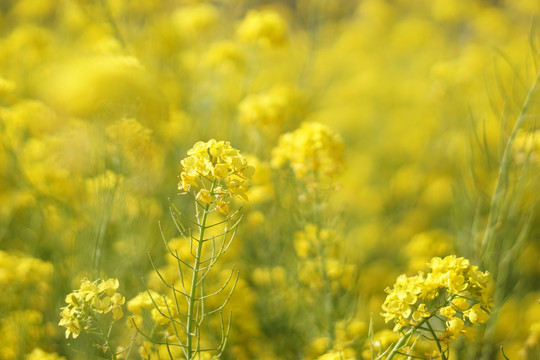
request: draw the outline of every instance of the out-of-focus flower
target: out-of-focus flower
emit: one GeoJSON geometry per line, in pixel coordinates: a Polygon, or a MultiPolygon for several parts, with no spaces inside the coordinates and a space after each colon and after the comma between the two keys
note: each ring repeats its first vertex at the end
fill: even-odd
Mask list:
{"type": "Polygon", "coordinates": [[[237,43],[230,41],[223,41],[213,44],[205,53],[203,62],[206,67],[216,69],[231,70],[229,69],[237,70],[241,70],[244,68],[246,59],[245,59],[243,54],[237,43]]]}
{"type": "Polygon", "coordinates": [[[301,125],[297,130],[285,134],[280,137],[278,144],[272,151],[272,165],[277,168],[281,167],[288,164],[297,178],[305,181],[310,184],[332,184],[342,170],[343,164],[343,155],[344,145],[340,136],[332,131],[326,126],[320,123],[306,122],[301,125]]]}
{"type": "Polygon", "coordinates": [[[114,321],[120,320],[123,316],[122,306],[126,299],[120,294],[116,292],[119,286],[118,279],[113,279],[103,280],[99,279],[92,282],[87,279],[83,280],[80,288],[67,295],[65,300],[68,305],[62,308],[61,314],[62,318],[58,324],[66,328],[65,334],[67,339],[71,333],[74,339],[78,337],[81,331],[91,329],[95,324],[95,315],[111,313],[114,321]]]}
{"type": "Polygon", "coordinates": [[[202,3],[198,4],[188,5],[180,7],[173,12],[172,16],[173,24],[179,35],[187,40],[192,41],[197,37],[214,26],[218,20],[219,14],[216,8],[212,5],[208,3],[202,3]]]}
{"type": "Polygon", "coordinates": [[[266,92],[250,95],[243,99],[238,106],[239,116],[239,121],[245,124],[254,125],[263,130],[272,132],[280,129],[286,121],[300,111],[300,97],[298,91],[289,86],[276,86],[266,92]]]}
{"type": "Polygon", "coordinates": [[[240,40],[247,42],[252,42],[264,46],[275,46],[284,44],[286,40],[286,32],[287,28],[285,20],[277,12],[268,10],[252,10],[245,17],[240,24],[237,30],[237,35],[240,40]]]}

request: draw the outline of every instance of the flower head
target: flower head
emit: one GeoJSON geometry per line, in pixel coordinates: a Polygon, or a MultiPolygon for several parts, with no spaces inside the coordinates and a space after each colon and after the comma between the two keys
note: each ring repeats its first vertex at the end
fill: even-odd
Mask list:
{"type": "MultiPolygon", "coordinates": [[[[254,172],[254,168],[248,165],[246,158],[240,154],[238,150],[232,147],[229,142],[212,140],[205,142],[197,142],[187,153],[189,156],[181,161],[183,168],[180,178],[178,189],[186,193],[190,192],[193,187],[201,188],[196,194],[197,200],[208,205],[212,204],[216,200],[221,200],[229,196],[235,196],[247,200],[246,190],[248,189],[247,182],[252,176],[254,172]]],[[[222,209],[227,208],[221,203],[220,208],[222,209]]]]}
{"type": "Polygon", "coordinates": [[[126,300],[121,294],[116,292],[119,286],[118,280],[114,279],[90,281],[84,278],[80,288],[67,295],[65,300],[68,305],[62,308],[61,314],[62,318],[58,324],[66,328],[66,339],[71,334],[75,340],[82,330],[92,328],[95,314],[103,314],[112,313],[114,321],[121,319],[123,316],[122,306],[126,300]]]}
{"type": "Polygon", "coordinates": [[[397,331],[405,327],[415,326],[425,321],[435,321],[438,315],[443,315],[445,331],[439,336],[439,340],[456,339],[462,335],[472,337],[474,332],[471,326],[486,323],[491,305],[491,289],[492,285],[487,272],[480,272],[476,266],[472,266],[467,259],[457,257],[453,255],[442,258],[434,257],[428,265],[433,270],[425,276],[421,271],[416,276],[410,277],[403,275],[399,276],[392,289],[386,289],[388,294],[383,306],[385,321],[394,320],[395,324],[394,330],[397,331]]]}

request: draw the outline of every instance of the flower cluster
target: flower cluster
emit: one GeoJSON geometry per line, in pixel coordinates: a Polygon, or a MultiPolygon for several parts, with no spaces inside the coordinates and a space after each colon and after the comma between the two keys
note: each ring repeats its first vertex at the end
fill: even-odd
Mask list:
{"type": "Polygon", "coordinates": [[[297,178],[304,180],[309,183],[322,183],[333,180],[342,170],[344,145],[340,136],[332,131],[324,125],[316,122],[307,122],[302,124],[300,128],[292,132],[286,133],[280,137],[278,145],[272,152],[272,165],[277,168],[289,163],[297,178]]]}
{"type": "Polygon", "coordinates": [[[66,328],[65,334],[67,339],[71,333],[73,338],[77,338],[82,330],[88,330],[93,328],[96,324],[96,314],[103,314],[112,313],[114,321],[121,319],[123,315],[122,306],[126,300],[121,294],[116,292],[119,286],[118,279],[113,279],[103,280],[99,279],[92,282],[84,278],[79,289],[67,295],[65,300],[68,305],[62,308],[61,314],[62,318],[58,324],[66,328]]]}
{"type": "Polygon", "coordinates": [[[239,26],[237,30],[237,35],[240,40],[246,42],[256,43],[262,46],[269,46],[267,47],[282,45],[286,40],[286,24],[284,20],[277,12],[271,11],[259,11],[253,10],[248,13],[239,26]]]}
{"type": "Polygon", "coordinates": [[[181,180],[177,188],[185,193],[190,192],[192,185],[200,189],[195,197],[199,202],[210,205],[217,199],[216,206],[222,212],[227,212],[227,203],[223,200],[227,197],[235,196],[247,200],[246,192],[248,188],[246,181],[250,179],[254,173],[254,168],[248,165],[246,158],[240,154],[238,150],[232,147],[229,142],[212,140],[205,142],[198,142],[186,153],[190,156],[182,160],[183,171],[180,176],[181,180]]]}
{"type": "Polygon", "coordinates": [[[238,105],[239,119],[241,123],[252,125],[267,131],[273,131],[280,130],[283,123],[287,122],[288,119],[301,111],[301,101],[299,91],[290,86],[280,85],[282,86],[276,86],[265,92],[250,95],[244,98],[238,105]]]}
{"type": "Polygon", "coordinates": [[[489,311],[492,305],[492,283],[487,272],[480,272],[477,266],[472,266],[467,259],[452,255],[444,258],[434,257],[428,265],[433,270],[425,276],[421,271],[416,276],[408,277],[404,275],[399,276],[392,289],[386,289],[387,297],[382,307],[384,311],[382,314],[387,322],[394,319],[395,324],[394,331],[409,327],[419,327],[423,324],[433,319],[438,319],[444,322],[444,331],[437,336],[438,340],[447,341],[451,338],[456,339],[463,335],[473,339],[475,332],[471,325],[480,325],[487,321],[489,311]]]}

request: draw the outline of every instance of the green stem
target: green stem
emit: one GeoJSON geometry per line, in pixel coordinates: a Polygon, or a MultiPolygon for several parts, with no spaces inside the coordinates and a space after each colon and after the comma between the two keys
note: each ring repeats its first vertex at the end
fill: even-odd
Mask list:
{"type": "Polygon", "coordinates": [[[401,337],[400,337],[398,341],[394,346],[386,359],[386,360],[390,360],[397,354],[399,354],[399,351],[405,344],[414,333],[416,331],[433,316],[430,316],[430,317],[422,319],[419,323],[408,331],[401,337]]]}
{"type": "Polygon", "coordinates": [[[435,332],[429,322],[426,322],[427,325],[429,329],[432,334],[438,348],[441,355],[441,357],[443,360],[447,360],[446,356],[445,356],[439,341],[435,332]]]}
{"type": "MultiPolygon", "coordinates": [[[[199,224],[199,238],[197,246],[197,250],[195,256],[195,262],[193,268],[193,272],[188,306],[187,327],[187,353],[188,357],[187,360],[191,360],[193,357],[193,338],[196,334],[193,333],[194,329],[194,318],[193,318],[196,300],[196,293],[199,269],[200,267],[202,251],[204,240],[204,235],[206,227],[206,223],[210,208],[210,204],[207,204],[204,209],[202,217],[199,224]]],[[[215,184],[212,184],[210,191],[212,193],[215,184]]]]}
{"type": "Polygon", "coordinates": [[[408,331],[401,337],[399,339],[397,343],[396,343],[386,359],[386,360],[390,360],[395,356],[408,340],[412,335],[419,325],[417,325],[417,327],[412,328],[408,331]]]}
{"type": "Polygon", "coordinates": [[[111,326],[109,329],[109,331],[106,335],[105,333],[102,328],[101,328],[97,322],[97,320],[96,320],[94,321],[97,329],[99,330],[100,334],[104,340],[106,345],[108,348],[111,354],[111,359],[113,360],[117,360],[117,357],[111,345],[109,337],[110,333],[110,331],[112,328],[112,323],[111,326]]]}

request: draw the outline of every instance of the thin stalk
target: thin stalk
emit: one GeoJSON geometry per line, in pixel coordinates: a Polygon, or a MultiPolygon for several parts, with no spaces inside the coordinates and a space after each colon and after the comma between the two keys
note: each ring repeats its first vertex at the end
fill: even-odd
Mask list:
{"type": "Polygon", "coordinates": [[[526,115],[532,103],[536,98],[534,96],[540,82],[540,71],[539,71],[534,82],[529,90],[519,115],[510,134],[503,153],[498,174],[494,192],[491,200],[487,224],[486,230],[482,239],[481,248],[486,249],[485,254],[490,254],[495,245],[493,241],[494,233],[498,226],[500,219],[500,209],[504,199],[504,195],[508,180],[509,171],[511,160],[512,147],[516,136],[518,132],[523,125],[526,119],[526,115]]]}
{"type": "Polygon", "coordinates": [[[117,357],[110,343],[109,337],[110,333],[110,331],[112,328],[112,323],[107,334],[105,334],[105,333],[96,321],[95,322],[96,328],[99,330],[100,334],[104,340],[106,345],[108,348],[111,354],[111,360],[117,360],[117,357]]]}
{"type": "MultiPolygon", "coordinates": [[[[540,82],[540,70],[535,79],[528,92],[520,112],[506,143],[501,160],[495,187],[491,200],[486,228],[481,243],[481,247],[484,257],[490,256],[490,262],[485,258],[482,259],[490,271],[493,275],[495,283],[499,284],[501,280],[499,274],[504,272],[504,268],[501,268],[500,264],[502,251],[508,250],[502,248],[502,244],[495,244],[495,233],[501,225],[501,220],[503,216],[502,211],[508,198],[508,180],[511,162],[512,148],[517,134],[524,124],[527,118],[527,114],[532,104],[537,98],[535,95],[538,89],[540,82]]],[[[500,294],[499,291],[496,295],[496,306],[492,313],[491,320],[488,324],[484,337],[484,343],[481,347],[481,359],[485,360],[491,357],[493,352],[493,338],[495,330],[495,320],[504,301],[505,294],[500,294]]]]}
{"type": "MultiPolygon", "coordinates": [[[[203,210],[203,214],[200,223],[198,224],[199,228],[199,239],[195,256],[191,286],[189,298],[187,321],[187,350],[188,360],[192,359],[193,347],[192,336],[195,336],[194,329],[195,322],[194,317],[195,304],[197,300],[196,293],[199,269],[201,262],[202,250],[204,242],[204,235],[206,228],[206,223],[210,208],[210,204],[207,204],[203,210]]],[[[210,191],[211,193],[214,188],[214,184],[213,182],[210,191]]]]}
{"type": "Polygon", "coordinates": [[[399,339],[392,349],[388,356],[385,360],[390,360],[397,354],[399,354],[399,351],[405,344],[414,333],[419,328],[426,322],[431,318],[425,318],[419,323],[408,331],[401,337],[399,339]]]}
{"type": "Polygon", "coordinates": [[[433,336],[440,353],[443,360],[447,360],[446,356],[445,356],[439,341],[435,332],[429,322],[426,322],[427,325],[430,331],[433,336]]]}

